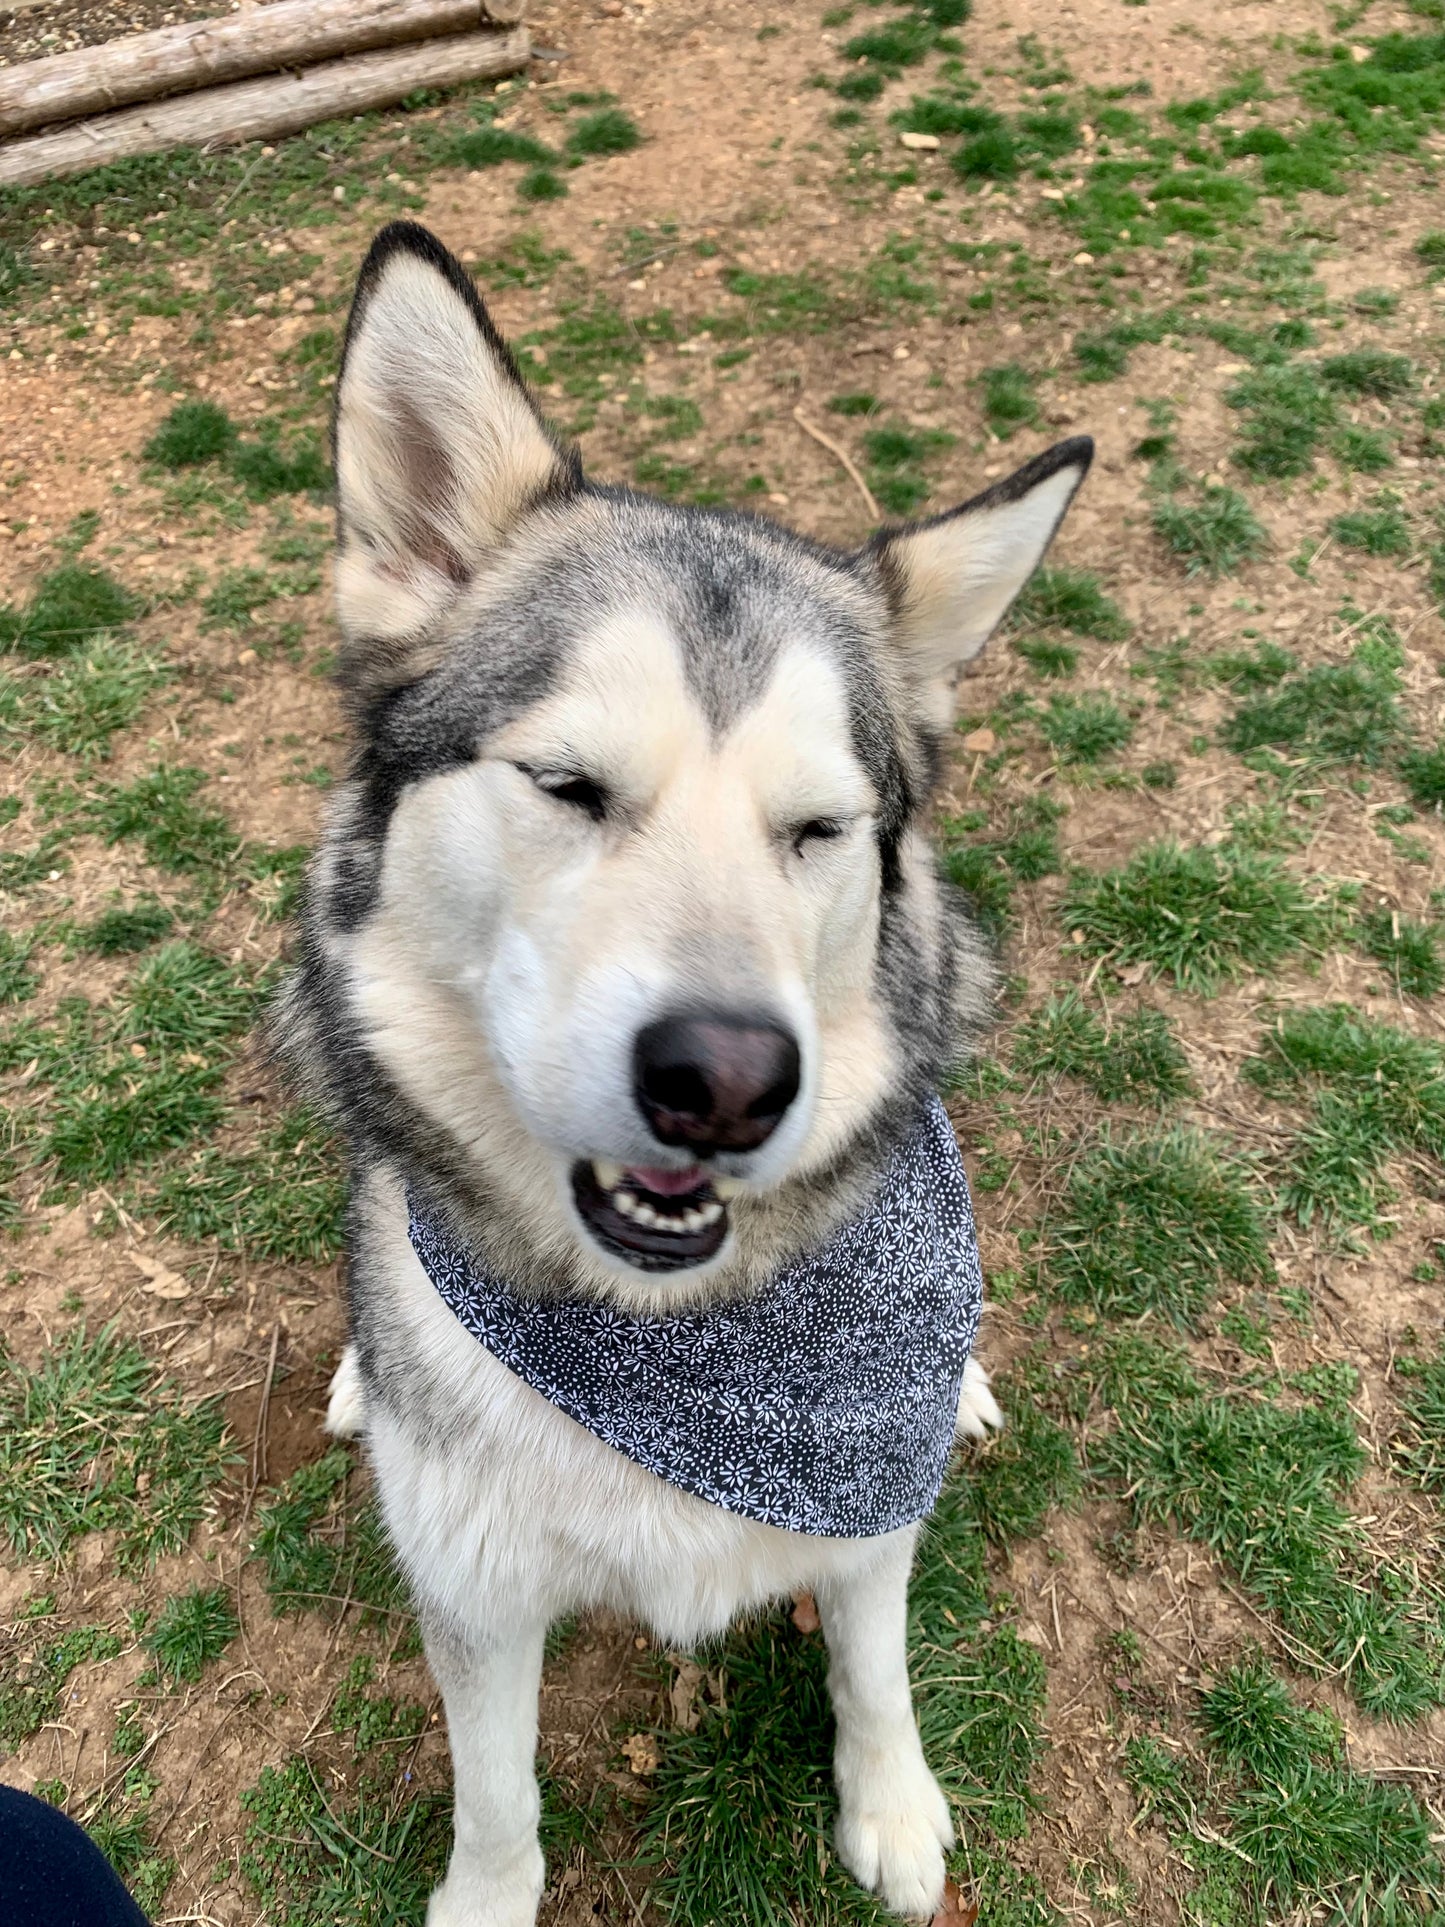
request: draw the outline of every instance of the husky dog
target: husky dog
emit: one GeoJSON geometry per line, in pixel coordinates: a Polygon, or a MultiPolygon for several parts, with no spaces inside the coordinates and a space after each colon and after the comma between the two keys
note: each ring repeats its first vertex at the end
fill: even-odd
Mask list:
{"type": "MultiPolygon", "coordinates": [[[[957,680],[1039,562],[1092,458],[1088,439],[1065,441],[960,508],[840,553],[748,516],[676,507],[591,482],[545,424],[464,270],[425,229],[397,223],[379,235],[359,276],[336,398],[340,676],[357,740],[310,878],[299,956],[281,1006],[282,1047],[345,1134],[351,1159],[349,1334],[327,1420],[337,1434],[363,1433],[446,1708],[456,1788],[454,1849],[428,1927],[530,1927],[544,1884],[534,1763],[543,1639],[553,1618],[593,1605],[636,1616],[679,1645],[718,1633],[740,1612],[805,1587],[816,1594],[831,1662],[841,1859],[897,1913],[930,1914],[942,1895],[951,1811],[919,1747],[905,1658],[906,1589],[919,1523],[853,1536],[788,1529],[697,1495],[597,1435],[475,1339],[419,1254],[417,1211],[520,1306],[584,1306],[596,1329],[738,1308],[853,1222],[908,1135],[964,1031],[987,1016],[993,977],[983,948],[937,882],[923,819],[944,760],[957,680]]],[[[984,1373],[957,1357],[950,1395],[965,1433],[999,1422],[984,1373]]]]}

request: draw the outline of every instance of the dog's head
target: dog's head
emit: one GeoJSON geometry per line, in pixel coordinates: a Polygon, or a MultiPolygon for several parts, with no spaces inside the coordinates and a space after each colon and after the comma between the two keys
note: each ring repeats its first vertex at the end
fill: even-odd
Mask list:
{"type": "Polygon", "coordinates": [[[422,229],[399,223],[379,236],[360,276],[336,398],[341,673],[360,739],[313,878],[303,965],[290,1001],[294,1027],[351,1135],[441,1191],[512,1271],[590,1286],[736,1276],[808,1234],[905,1128],[954,1044],[957,1011],[987,1005],[990,966],[945,904],[919,827],[952,718],[955,682],[1037,565],[1091,460],[1088,440],[1066,441],[952,514],[882,533],[856,554],[826,550],[758,519],[678,508],[584,481],[577,458],[549,433],[463,269],[422,229]]]}

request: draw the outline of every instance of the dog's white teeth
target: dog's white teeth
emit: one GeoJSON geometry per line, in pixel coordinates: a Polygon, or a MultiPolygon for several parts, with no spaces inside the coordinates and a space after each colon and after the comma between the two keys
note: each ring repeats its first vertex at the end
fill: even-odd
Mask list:
{"type": "MultiPolygon", "coordinates": [[[[719,1176],[712,1179],[712,1188],[718,1199],[727,1202],[739,1195],[743,1188],[742,1182],[737,1179],[719,1176]]],[[[712,1208],[711,1202],[707,1208],[712,1208]]]]}
{"type": "Polygon", "coordinates": [[[660,1222],[658,1213],[649,1205],[640,1201],[635,1203],[631,1213],[636,1222],[648,1228],[656,1228],[660,1222]]]}
{"type": "Polygon", "coordinates": [[[708,1200],[694,1214],[699,1222],[697,1228],[706,1228],[719,1222],[723,1214],[724,1205],[716,1200],[708,1200]]]}
{"type": "Polygon", "coordinates": [[[612,1194],[612,1203],[619,1212],[627,1216],[634,1216],[638,1208],[638,1200],[633,1193],[625,1189],[617,1189],[612,1194]]]}
{"type": "Polygon", "coordinates": [[[701,1209],[691,1209],[684,1213],[680,1221],[682,1230],[693,1235],[704,1228],[706,1220],[701,1209]]]}
{"type": "Polygon", "coordinates": [[[599,1187],[606,1193],[615,1192],[623,1180],[623,1166],[610,1160],[596,1159],[593,1163],[593,1170],[599,1187]]]}

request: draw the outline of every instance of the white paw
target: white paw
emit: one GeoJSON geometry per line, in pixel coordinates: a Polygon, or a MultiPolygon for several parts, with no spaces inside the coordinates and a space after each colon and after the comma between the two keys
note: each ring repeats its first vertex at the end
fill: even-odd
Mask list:
{"type": "Polygon", "coordinates": [[[352,1343],[345,1347],[331,1383],[324,1428],[330,1434],[341,1439],[355,1438],[364,1431],[366,1417],[365,1400],[357,1349],[352,1343]]]}
{"type": "Polygon", "coordinates": [[[431,1895],[426,1916],[426,1927],[533,1927],[545,1880],[541,1852],[533,1847],[522,1858],[522,1864],[514,1861],[511,1873],[490,1874],[478,1871],[474,1862],[463,1867],[456,1856],[445,1880],[431,1895]]]}
{"type": "Polygon", "coordinates": [[[931,1917],[942,1903],[945,1883],[945,1851],[953,1845],[954,1833],[948,1802],[920,1756],[911,1760],[877,1760],[869,1769],[849,1772],[840,1756],[837,1773],[841,1805],[835,1840],[840,1858],[862,1886],[879,1894],[887,1908],[900,1915],[931,1917]]]}
{"type": "Polygon", "coordinates": [[[956,1421],[956,1436],[985,1440],[990,1430],[1000,1430],[1004,1424],[1004,1416],[990,1389],[988,1374],[975,1358],[970,1357],[965,1365],[956,1421]]]}

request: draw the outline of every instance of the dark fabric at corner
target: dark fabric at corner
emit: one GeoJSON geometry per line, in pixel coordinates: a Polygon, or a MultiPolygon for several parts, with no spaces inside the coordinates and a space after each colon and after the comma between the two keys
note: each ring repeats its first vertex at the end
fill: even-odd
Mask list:
{"type": "Polygon", "coordinates": [[[147,1927],[147,1922],[100,1851],[77,1824],[49,1804],[11,1788],[0,1786],[0,1927],[147,1927]]]}

